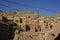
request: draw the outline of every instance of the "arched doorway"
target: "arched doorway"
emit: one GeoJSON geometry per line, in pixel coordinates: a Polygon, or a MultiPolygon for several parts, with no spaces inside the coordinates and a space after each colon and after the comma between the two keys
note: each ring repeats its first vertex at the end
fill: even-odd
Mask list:
{"type": "Polygon", "coordinates": [[[26,31],[30,31],[30,26],[28,25],[26,25],[26,31]]]}

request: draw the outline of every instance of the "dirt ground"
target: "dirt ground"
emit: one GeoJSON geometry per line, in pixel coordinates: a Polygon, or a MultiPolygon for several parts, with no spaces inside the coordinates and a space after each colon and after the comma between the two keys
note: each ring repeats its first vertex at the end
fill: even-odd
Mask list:
{"type": "MultiPolygon", "coordinates": [[[[18,39],[17,36],[15,37],[15,40],[46,40],[46,38],[49,38],[48,40],[53,40],[53,38],[50,38],[51,36],[50,37],[45,35],[45,33],[42,32],[42,33],[41,32],[21,32],[21,33],[19,33],[19,35],[18,35],[18,39]]],[[[17,34],[16,35],[17,35],[17,34]]]]}

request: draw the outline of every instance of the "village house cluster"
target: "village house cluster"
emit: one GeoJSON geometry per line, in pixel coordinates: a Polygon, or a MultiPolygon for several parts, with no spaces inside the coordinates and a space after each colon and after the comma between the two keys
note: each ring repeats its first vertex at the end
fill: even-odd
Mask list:
{"type": "MultiPolygon", "coordinates": [[[[59,24],[60,22],[59,20],[57,21],[57,19],[60,19],[60,17],[59,17],[60,15],[58,14],[58,16],[57,17],[49,17],[41,14],[39,14],[29,11],[27,13],[25,10],[24,12],[17,11],[13,13],[13,12],[6,12],[4,15],[0,15],[0,21],[2,21],[4,16],[6,19],[8,19],[8,21],[10,21],[10,22],[12,21],[15,22],[17,25],[18,30],[22,31],[22,32],[32,32],[33,33],[33,32],[39,32],[42,33],[44,35],[44,37],[47,37],[46,40],[49,38],[48,36],[50,36],[50,38],[51,40],[54,40],[54,38],[58,35],[58,33],[60,33],[59,29],[57,28],[57,25],[59,27],[60,26],[59,24]],[[9,15],[7,15],[8,13],[9,15]],[[48,35],[48,36],[45,35],[48,35]],[[58,32],[56,33],[56,32],[58,32]]],[[[6,22],[7,20],[5,20],[6,22]]],[[[42,40],[43,40],[43,37],[42,40]]],[[[41,39],[41,38],[40,39],[41,39]]]]}

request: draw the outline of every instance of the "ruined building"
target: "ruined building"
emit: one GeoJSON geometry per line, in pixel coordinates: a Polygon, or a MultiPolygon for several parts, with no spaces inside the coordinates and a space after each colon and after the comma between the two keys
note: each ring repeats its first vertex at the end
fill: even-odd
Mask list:
{"type": "Polygon", "coordinates": [[[30,11],[18,11],[14,12],[5,12],[5,14],[1,16],[0,15],[0,19],[1,21],[3,16],[9,20],[7,21],[12,21],[16,23],[18,26],[17,28],[19,28],[17,29],[23,32],[19,33],[20,37],[19,35],[19,40],[56,40],[56,37],[59,35],[60,31],[60,13],[55,14],[57,15],[52,16],[52,17],[41,14],[38,14],[34,12],[30,11]]]}

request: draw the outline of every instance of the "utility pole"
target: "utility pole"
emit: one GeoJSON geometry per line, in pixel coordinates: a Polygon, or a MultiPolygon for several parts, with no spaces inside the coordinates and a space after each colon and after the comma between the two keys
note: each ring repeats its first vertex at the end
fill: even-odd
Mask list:
{"type": "Polygon", "coordinates": [[[39,29],[38,30],[39,26],[39,8],[37,8],[37,14],[38,12],[37,19],[37,32],[39,29]]]}
{"type": "Polygon", "coordinates": [[[38,12],[37,19],[37,31],[39,34],[38,33],[39,37],[38,39],[41,40],[40,36],[41,36],[39,32],[40,31],[39,24],[39,8],[37,8],[37,14],[38,12]]]}

